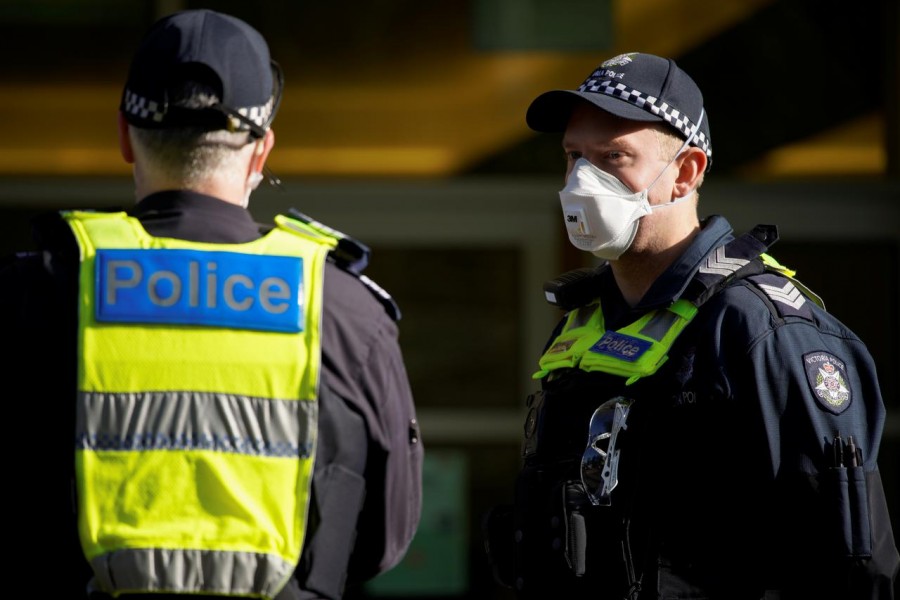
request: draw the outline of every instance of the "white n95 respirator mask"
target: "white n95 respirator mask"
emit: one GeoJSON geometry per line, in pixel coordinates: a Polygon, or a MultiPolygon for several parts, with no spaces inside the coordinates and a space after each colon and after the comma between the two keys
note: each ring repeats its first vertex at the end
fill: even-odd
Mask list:
{"type": "Polygon", "coordinates": [[[647,199],[649,187],[643,191],[635,193],[614,176],[601,170],[585,159],[578,158],[567,180],[566,186],[559,192],[566,228],[570,242],[577,248],[590,252],[603,259],[616,260],[630,246],[636,234],[638,221],[641,217],[651,213],[651,208],[647,199]]]}

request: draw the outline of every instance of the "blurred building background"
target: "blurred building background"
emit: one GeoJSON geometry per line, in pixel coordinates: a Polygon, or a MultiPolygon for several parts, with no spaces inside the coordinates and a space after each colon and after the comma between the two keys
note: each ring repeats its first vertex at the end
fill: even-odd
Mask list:
{"type": "Polygon", "coordinates": [[[739,234],[758,223],[778,223],[782,238],[771,254],[798,271],[798,278],[825,297],[827,307],[867,342],[876,360],[889,413],[880,464],[898,532],[900,525],[900,396],[897,380],[900,295],[900,13],[897,0],[692,0],[351,0],[342,2],[141,0],[1,0],[0,11],[0,252],[30,247],[28,220],[43,211],[86,206],[125,207],[133,202],[129,168],[117,154],[116,111],[129,60],[141,34],[159,16],[185,8],[211,7],[246,19],[266,36],[286,75],[286,93],[275,125],[276,145],[269,162],[283,186],[259,190],[250,207],[261,222],[292,206],[373,246],[369,275],[395,296],[403,311],[401,334],[427,449],[425,513],[417,539],[402,565],[359,593],[364,597],[509,598],[509,593],[493,585],[481,546],[479,518],[491,505],[510,501],[519,455],[524,402],[544,339],[560,315],[543,301],[542,282],[587,260],[568,245],[557,202],[565,165],[558,136],[533,134],[524,124],[525,107],[543,90],[575,87],[604,59],[625,51],[643,51],[674,57],[704,91],[714,150],[713,168],[701,192],[701,214],[726,214],[739,234]]]}

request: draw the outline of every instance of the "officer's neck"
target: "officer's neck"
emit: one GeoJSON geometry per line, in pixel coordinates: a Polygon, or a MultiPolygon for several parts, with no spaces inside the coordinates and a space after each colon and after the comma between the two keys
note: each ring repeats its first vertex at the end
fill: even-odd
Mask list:
{"type": "Polygon", "coordinates": [[[164,173],[149,167],[140,161],[135,161],[134,168],[135,198],[137,202],[150,195],[161,191],[182,190],[190,191],[214,197],[228,203],[242,206],[247,193],[246,178],[241,176],[241,171],[222,169],[198,181],[187,183],[183,181],[169,177],[164,173]]]}
{"type": "Polygon", "coordinates": [[[628,305],[633,308],[638,305],[653,284],[684,252],[691,242],[693,235],[677,242],[664,249],[655,249],[642,252],[628,251],[617,260],[610,261],[610,266],[618,288],[628,305]]]}
{"type": "Polygon", "coordinates": [[[633,308],[639,303],[657,277],[662,271],[642,261],[632,261],[627,256],[614,261],[610,261],[611,269],[617,286],[627,304],[633,308]]]}

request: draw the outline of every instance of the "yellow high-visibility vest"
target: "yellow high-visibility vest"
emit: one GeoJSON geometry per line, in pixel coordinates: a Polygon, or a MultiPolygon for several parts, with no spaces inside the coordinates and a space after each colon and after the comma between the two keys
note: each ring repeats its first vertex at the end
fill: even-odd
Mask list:
{"type": "Polygon", "coordinates": [[[327,253],[337,242],[297,221],[278,215],[275,228],[257,240],[242,244],[207,244],[149,236],[138,220],[123,213],[64,211],[80,249],[76,456],[76,480],[79,532],[83,550],[95,573],[94,586],[113,595],[132,592],[213,594],[272,599],[285,585],[299,561],[305,532],[316,443],[323,271],[327,253]]]}
{"type": "Polygon", "coordinates": [[[627,386],[654,374],[668,359],[668,352],[678,337],[696,315],[701,304],[728,282],[733,280],[736,273],[758,256],[761,270],[777,272],[788,279],[804,294],[824,309],[824,304],[818,296],[794,278],[796,272],[780,263],[770,255],[758,251],[763,247],[748,241],[755,239],[751,232],[729,243],[707,259],[707,269],[699,269],[708,279],[694,293],[692,299],[680,298],[668,306],[649,311],[632,323],[615,331],[607,331],[600,300],[596,299],[569,312],[561,331],[539,359],[540,369],[532,375],[533,379],[543,379],[557,369],[576,368],[589,372],[599,371],[625,377],[627,386]]]}
{"type": "Polygon", "coordinates": [[[553,341],[539,360],[540,370],[532,376],[536,379],[543,378],[556,369],[577,367],[585,371],[600,371],[626,377],[626,384],[630,385],[642,377],[653,375],[668,359],[668,351],[678,336],[697,313],[697,306],[682,298],[668,307],[651,311],[636,321],[616,331],[606,331],[602,310],[599,301],[570,312],[561,332],[553,341]]]}

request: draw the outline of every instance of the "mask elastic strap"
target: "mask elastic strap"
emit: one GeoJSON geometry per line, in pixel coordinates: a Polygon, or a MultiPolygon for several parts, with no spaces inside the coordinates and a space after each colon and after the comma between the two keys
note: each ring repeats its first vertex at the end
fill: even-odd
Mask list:
{"type": "MultiPolygon", "coordinates": [[[[670,165],[674,163],[683,151],[695,137],[705,115],[705,108],[701,108],[701,112],[697,123],[691,130],[690,134],[676,153],[674,157],[670,161],[660,172],[657,176],[646,189],[649,190],[655,184],[670,165]]],[[[683,199],[685,197],[673,200],[673,203],[683,199]]]]}

